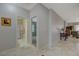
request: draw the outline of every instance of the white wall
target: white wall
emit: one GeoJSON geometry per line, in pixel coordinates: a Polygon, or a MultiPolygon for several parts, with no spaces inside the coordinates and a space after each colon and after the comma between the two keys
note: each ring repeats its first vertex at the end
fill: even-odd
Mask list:
{"type": "Polygon", "coordinates": [[[38,37],[39,35],[38,40],[38,47],[39,49],[43,49],[48,47],[48,42],[49,44],[48,40],[49,42],[48,36],[49,38],[48,34],[49,36],[48,30],[48,26],[49,14],[49,10],[47,8],[40,4],[38,4],[33,8],[32,9],[30,12],[31,18],[33,16],[37,16],[38,20],[38,27],[37,32],[38,30],[38,37]]]}
{"type": "MultiPolygon", "coordinates": [[[[12,23],[11,27],[3,26],[0,25],[0,50],[2,50],[10,48],[16,47],[16,21],[18,16],[24,17],[25,19],[29,20],[29,11],[23,9],[19,7],[14,6],[10,4],[0,4],[0,17],[10,17],[12,22],[12,23]]],[[[29,25],[28,24],[28,26],[29,26],[29,25]]],[[[29,33],[28,34],[29,36],[29,33]]]]}
{"type": "Polygon", "coordinates": [[[60,39],[60,36],[58,28],[59,30],[60,28],[64,27],[64,22],[62,18],[57,14],[56,15],[56,11],[55,13],[54,11],[50,9],[49,12],[49,48],[53,47],[60,39]]]}

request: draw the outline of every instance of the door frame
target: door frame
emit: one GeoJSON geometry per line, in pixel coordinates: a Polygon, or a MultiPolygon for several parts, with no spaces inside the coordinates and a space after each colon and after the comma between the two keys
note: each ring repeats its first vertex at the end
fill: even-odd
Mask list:
{"type": "MultiPolygon", "coordinates": [[[[34,17],[35,19],[36,17],[37,21],[36,29],[37,27],[36,32],[36,46],[34,47],[38,48],[38,46],[39,42],[38,44],[39,38],[39,29],[38,28],[39,26],[38,21],[39,23],[37,16],[33,16],[32,18],[31,16],[31,40],[32,38],[32,21],[34,17]]],[[[32,42],[31,41],[31,43],[32,43],[32,42]]]]}
{"type": "MultiPolygon", "coordinates": [[[[20,34],[18,33],[19,31],[18,31],[18,21],[19,19],[23,19],[24,22],[27,22],[23,24],[28,25],[27,20],[26,18],[22,17],[19,16],[16,18],[16,34],[18,34],[18,35],[16,35],[16,45],[17,47],[19,46],[17,44],[21,44],[18,42],[18,39],[22,40],[19,37],[21,36],[18,36],[20,34]],[[18,31],[18,32],[17,31],[18,31]]],[[[26,30],[26,27],[25,27],[25,35],[24,36],[26,39],[25,41],[26,41],[26,44],[27,44],[27,40],[29,39],[25,37],[25,35],[27,35],[27,33],[26,32],[28,28],[28,26],[26,30]]]]}

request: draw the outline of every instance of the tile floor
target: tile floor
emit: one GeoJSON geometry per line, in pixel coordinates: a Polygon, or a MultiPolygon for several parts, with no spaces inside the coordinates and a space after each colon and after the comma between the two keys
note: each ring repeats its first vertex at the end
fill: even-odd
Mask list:
{"type": "Polygon", "coordinates": [[[9,49],[5,51],[0,52],[0,55],[3,56],[36,56],[38,53],[36,49],[34,48],[28,47],[26,48],[17,48],[9,49]]]}
{"type": "Polygon", "coordinates": [[[67,41],[61,40],[62,41],[59,40],[57,44],[50,49],[42,51],[40,51],[37,49],[33,47],[21,48],[15,48],[4,51],[0,52],[0,55],[3,56],[39,56],[43,55],[48,56],[79,56],[79,39],[71,38],[70,37],[67,41]]]}
{"type": "Polygon", "coordinates": [[[79,56],[79,39],[71,38],[70,37],[67,41],[61,40],[63,41],[59,41],[56,45],[57,46],[55,46],[51,49],[46,52],[45,55],[50,56],[79,56]]]}

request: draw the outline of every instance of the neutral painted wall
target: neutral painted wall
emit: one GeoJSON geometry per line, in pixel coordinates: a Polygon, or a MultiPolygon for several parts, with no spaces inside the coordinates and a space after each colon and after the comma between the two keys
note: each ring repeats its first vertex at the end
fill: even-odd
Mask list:
{"type": "Polygon", "coordinates": [[[38,20],[38,30],[37,28],[38,34],[38,48],[41,49],[48,48],[49,41],[48,43],[49,39],[47,38],[49,37],[48,34],[49,36],[48,30],[48,26],[49,14],[49,10],[47,8],[40,4],[38,4],[33,8],[32,9],[30,12],[31,18],[33,16],[37,16],[38,20]]]}
{"type": "Polygon", "coordinates": [[[59,28],[60,30],[63,26],[64,28],[64,21],[55,11],[50,9],[49,12],[49,48],[53,47],[60,39],[59,28]]]}
{"type": "MultiPolygon", "coordinates": [[[[16,21],[18,16],[24,17],[24,18],[29,20],[29,11],[23,9],[19,7],[13,6],[15,5],[7,4],[0,4],[0,17],[3,17],[1,16],[6,17],[10,17],[12,22],[12,23],[11,27],[5,26],[1,26],[1,23],[0,26],[0,50],[2,50],[10,48],[16,47],[16,32],[17,34],[16,27],[16,21]]],[[[28,26],[29,26],[29,25],[28,24],[28,26]]],[[[29,33],[28,34],[29,36],[29,33]]]]}

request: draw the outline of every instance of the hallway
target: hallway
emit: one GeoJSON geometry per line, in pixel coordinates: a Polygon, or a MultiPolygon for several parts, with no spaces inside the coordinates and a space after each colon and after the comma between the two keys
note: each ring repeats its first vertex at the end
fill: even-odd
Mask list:
{"type": "Polygon", "coordinates": [[[63,41],[58,41],[58,43],[52,48],[42,52],[42,51],[39,50],[33,47],[19,48],[15,48],[11,49],[1,52],[0,53],[1,56],[41,56],[42,54],[46,56],[79,56],[79,51],[78,53],[79,49],[79,39],[75,39],[74,37],[74,39],[70,38],[66,41],[62,40],[63,41]]]}
{"type": "Polygon", "coordinates": [[[0,11],[1,23],[0,28],[1,26],[0,35],[0,55],[3,56],[45,56],[43,55],[48,56],[79,56],[79,39],[75,39],[78,38],[79,38],[79,12],[78,14],[79,10],[79,6],[75,3],[69,4],[61,4],[63,3],[59,4],[47,3],[46,4],[42,3],[36,3],[30,4],[32,3],[26,4],[28,3],[20,4],[22,3],[16,4],[18,3],[14,4],[10,4],[6,3],[8,4],[0,4],[1,9],[0,11]],[[61,40],[60,41],[60,37],[64,37],[62,36],[71,36],[73,37],[69,37],[67,41],[61,40]],[[9,23],[8,23],[6,24],[5,20],[9,21],[9,23]],[[10,26],[7,26],[7,24],[9,25],[10,22],[11,25],[10,26]],[[2,24],[4,23],[5,25],[2,24]],[[59,35],[62,34],[64,35],[59,35]],[[74,37],[76,38],[71,38],[74,37]],[[75,18],[75,22],[74,20],[75,18]],[[63,32],[62,30],[63,28],[63,32]],[[51,6],[53,7],[50,7],[51,6]],[[13,9],[10,9],[11,8],[13,9]],[[32,46],[33,45],[35,46],[32,46]]]}

